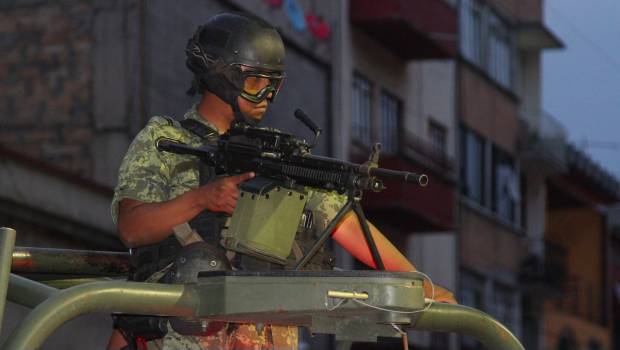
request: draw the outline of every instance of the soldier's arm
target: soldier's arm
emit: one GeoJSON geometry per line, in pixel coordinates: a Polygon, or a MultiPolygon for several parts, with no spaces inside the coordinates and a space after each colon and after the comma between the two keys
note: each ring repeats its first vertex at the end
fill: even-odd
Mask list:
{"type": "MultiPolygon", "coordinates": [[[[357,218],[353,212],[349,212],[344,217],[332,233],[332,238],[348,252],[365,264],[376,269],[372,255],[364,237],[362,229],[357,218]]],[[[388,271],[404,271],[408,272],[417,271],[415,267],[372,223],[368,222],[370,230],[385,268],[388,271]]],[[[434,298],[436,301],[456,304],[457,302],[451,292],[442,287],[435,285],[434,292],[434,298]]],[[[429,298],[433,297],[432,289],[428,280],[424,280],[424,285],[425,297],[429,298]]]]}
{"type": "Polygon", "coordinates": [[[238,197],[238,184],[253,177],[254,173],[247,173],[236,176],[223,177],[206,185],[187,192],[171,200],[157,203],[146,203],[135,199],[125,198],[120,201],[117,222],[117,227],[121,241],[128,247],[142,246],[159,242],[166,238],[171,233],[174,226],[187,222],[206,209],[217,212],[223,212],[232,214],[238,197]]]}

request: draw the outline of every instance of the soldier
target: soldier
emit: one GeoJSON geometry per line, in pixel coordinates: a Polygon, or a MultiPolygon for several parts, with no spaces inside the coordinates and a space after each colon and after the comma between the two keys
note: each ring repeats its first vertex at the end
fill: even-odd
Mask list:
{"type": "MultiPolygon", "coordinates": [[[[201,166],[194,157],[156,151],[156,141],[161,138],[172,139],[193,146],[200,146],[216,139],[236,121],[257,125],[263,117],[270,103],[275,100],[284,79],[284,45],[276,29],[260,18],[240,13],[224,13],[210,18],[188,42],[186,65],[195,74],[189,94],[201,94],[200,102],[190,108],[181,122],[165,117],[153,117],[131,144],[122,162],[112,205],[112,215],[123,243],[130,248],[137,268],[133,281],[157,281],[166,275],[183,244],[175,233],[187,223],[198,232],[202,241],[223,261],[222,266],[230,264],[240,269],[265,270],[287,268],[258,258],[238,253],[229,261],[220,242],[220,233],[228,216],[233,213],[239,194],[238,185],[254,177],[253,173],[230,176],[216,176],[209,167],[201,166]]],[[[141,335],[121,329],[129,342],[128,348],[171,349],[297,349],[298,333],[296,327],[245,324],[212,326],[207,334],[193,335],[182,335],[166,324],[164,338],[145,342],[141,335]]],[[[333,238],[360,260],[373,266],[369,249],[356,243],[364,240],[360,225],[354,216],[347,214],[334,232],[333,238]]],[[[326,226],[344,203],[344,197],[316,190],[305,207],[313,212],[315,230],[319,232],[326,226]]],[[[372,232],[387,269],[395,271],[415,271],[415,269],[381,233],[371,225],[372,232]]],[[[127,344],[116,331],[108,348],[120,349],[127,344]]],[[[454,302],[452,294],[438,287],[435,300],[454,302]]],[[[296,240],[298,249],[306,247],[308,235],[298,234],[296,240]]],[[[312,262],[316,268],[325,267],[325,256],[318,255],[312,262]]]]}

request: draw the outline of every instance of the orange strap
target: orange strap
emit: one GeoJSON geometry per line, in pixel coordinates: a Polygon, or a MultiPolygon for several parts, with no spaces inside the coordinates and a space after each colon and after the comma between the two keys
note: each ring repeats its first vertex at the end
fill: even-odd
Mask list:
{"type": "MultiPolygon", "coordinates": [[[[343,218],[332,233],[332,238],[354,257],[368,266],[377,269],[370,250],[366,242],[362,229],[356,216],[353,212],[348,212],[343,218]]],[[[389,271],[417,271],[410,262],[372,223],[368,222],[371,233],[386,270],[389,271]]]]}

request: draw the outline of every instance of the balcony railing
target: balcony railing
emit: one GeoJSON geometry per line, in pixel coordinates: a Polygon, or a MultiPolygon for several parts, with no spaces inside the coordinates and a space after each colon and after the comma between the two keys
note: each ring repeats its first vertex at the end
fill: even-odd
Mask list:
{"type": "Polygon", "coordinates": [[[448,156],[445,150],[440,149],[424,139],[412,133],[408,132],[403,135],[401,144],[400,145],[400,152],[407,156],[415,158],[423,157],[428,162],[433,163],[430,165],[436,167],[442,172],[451,172],[454,168],[454,160],[448,156]]]}
{"type": "MultiPolygon", "coordinates": [[[[382,149],[382,155],[402,156],[417,161],[422,165],[438,171],[442,174],[451,175],[455,165],[454,159],[447,154],[445,150],[437,147],[425,139],[410,132],[400,133],[395,147],[396,151],[388,149],[382,149]]],[[[352,140],[356,150],[353,151],[353,159],[357,161],[362,161],[362,157],[366,157],[371,148],[369,144],[360,140],[352,140]]]]}
{"type": "Polygon", "coordinates": [[[564,297],[555,301],[555,308],[559,311],[565,312],[594,323],[603,324],[606,317],[605,316],[603,307],[604,294],[601,289],[596,289],[594,283],[585,280],[579,276],[572,275],[567,279],[566,288],[566,292],[564,297]],[[595,295],[598,291],[599,295],[595,295]]]}
{"type": "Polygon", "coordinates": [[[567,132],[565,127],[556,119],[545,111],[522,111],[521,116],[521,122],[519,140],[522,161],[527,168],[528,165],[540,169],[545,167],[551,172],[565,171],[566,167],[566,150],[567,132]]]}
{"type": "Polygon", "coordinates": [[[564,248],[542,239],[530,240],[530,250],[531,254],[526,258],[522,264],[520,275],[521,280],[532,293],[537,294],[547,298],[563,296],[567,288],[567,254],[564,248]]]}

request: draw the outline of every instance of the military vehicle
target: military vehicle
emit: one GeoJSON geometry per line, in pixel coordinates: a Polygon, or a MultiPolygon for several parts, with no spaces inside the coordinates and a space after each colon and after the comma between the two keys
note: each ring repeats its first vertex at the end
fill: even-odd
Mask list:
{"type": "Polygon", "coordinates": [[[337,340],[354,341],[376,341],[378,337],[403,337],[403,332],[409,329],[452,332],[470,336],[480,341],[487,349],[506,350],[524,349],[519,341],[507,328],[485,313],[465,306],[436,303],[424,299],[422,287],[423,277],[420,273],[401,273],[377,271],[288,271],[263,273],[240,271],[199,273],[197,282],[182,285],[133,282],[118,280],[131,269],[126,253],[14,247],[16,230],[0,227],[0,314],[4,311],[5,299],[33,309],[8,338],[2,350],[36,349],[62,324],[82,314],[99,311],[133,314],[160,315],[196,319],[204,323],[214,320],[236,322],[249,322],[298,325],[309,329],[311,333],[333,334],[337,340]],[[37,281],[19,275],[38,275],[37,281]]]}
{"type": "Polygon", "coordinates": [[[504,350],[524,349],[519,341],[507,328],[485,313],[465,306],[440,303],[424,297],[423,284],[425,275],[419,272],[351,271],[334,270],[308,271],[301,270],[326,241],[341,217],[352,210],[357,216],[376,266],[383,271],[383,263],[368,227],[360,203],[364,190],[382,191],[382,177],[425,185],[427,176],[378,168],[380,145],[376,143],[367,163],[357,164],[309,154],[321,131],[304,114],[296,112],[296,116],[314,132],[315,138],[311,144],[275,130],[246,126],[232,127],[229,135],[220,138],[216,145],[195,149],[166,140],[157,140],[159,150],[194,155],[227,173],[254,171],[267,180],[242,191],[228,230],[237,230],[229,247],[250,254],[259,254],[277,261],[290,252],[298,220],[291,225],[282,225],[282,219],[274,224],[272,214],[261,213],[267,207],[287,218],[301,214],[303,207],[293,195],[307,186],[345,193],[349,199],[293,269],[263,272],[218,270],[216,260],[204,259],[190,260],[192,252],[177,258],[174,284],[124,281],[131,269],[128,253],[14,247],[16,231],[10,228],[0,228],[0,322],[6,299],[33,309],[8,338],[2,350],[36,349],[62,324],[80,315],[91,312],[107,312],[120,314],[166,316],[173,327],[175,320],[182,320],[181,324],[205,331],[212,321],[305,326],[312,334],[332,334],[340,341],[377,341],[377,337],[400,337],[407,349],[407,329],[453,332],[474,337],[489,349],[504,350]],[[281,239],[287,235],[292,239],[281,239]]]}

